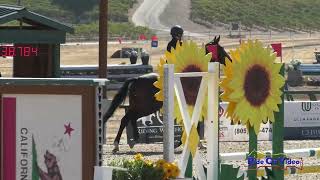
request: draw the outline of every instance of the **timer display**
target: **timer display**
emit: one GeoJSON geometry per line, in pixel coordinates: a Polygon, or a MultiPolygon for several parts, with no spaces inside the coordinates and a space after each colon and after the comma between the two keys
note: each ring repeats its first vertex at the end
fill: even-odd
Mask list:
{"type": "Polygon", "coordinates": [[[34,56],[38,56],[38,48],[30,46],[0,46],[0,56],[4,56],[13,57],[18,56],[25,57],[34,56]]]}

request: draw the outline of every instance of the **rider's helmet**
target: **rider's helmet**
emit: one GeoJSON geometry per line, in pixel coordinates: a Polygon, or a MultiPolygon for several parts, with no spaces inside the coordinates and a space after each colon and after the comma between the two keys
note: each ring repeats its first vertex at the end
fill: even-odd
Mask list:
{"type": "Polygon", "coordinates": [[[176,25],[172,27],[171,30],[170,35],[171,33],[172,37],[177,37],[175,36],[182,37],[184,31],[180,25],[176,25]]]}

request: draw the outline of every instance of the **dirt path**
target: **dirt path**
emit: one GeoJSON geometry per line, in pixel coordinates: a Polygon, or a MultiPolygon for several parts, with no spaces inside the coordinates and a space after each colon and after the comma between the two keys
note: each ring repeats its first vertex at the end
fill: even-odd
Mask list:
{"type": "Polygon", "coordinates": [[[135,25],[140,26],[146,26],[150,28],[151,29],[155,29],[159,30],[163,29],[167,29],[167,27],[162,24],[159,19],[159,17],[167,6],[170,0],[145,0],[141,2],[140,3],[139,1],[140,5],[133,14],[132,17],[132,21],[135,25]]]}
{"type": "MultiPolygon", "coordinates": [[[[131,21],[136,25],[142,26],[146,26],[154,30],[158,30],[157,34],[163,34],[168,32],[172,26],[177,24],[181,25],[184,29],[187,36],[198,37],[202,37],[206,35],[202,33],[208,33],[210,29],[195,23],[189,20],[191,9],[191,0],[139,0],[137,5],[131,9],[128,16],[132,15],[131,21]]],[[[225,28],[215,28],[210,31],[214,30],[225,31],[225,28]]]]}
{"type": "MultiPolygon", "coordinates": [[[[160,19],[161,23],[162,23],[168,27],[172,27],[174,25],[178,24],[182,26],[186,31],[193,32],[206,32],[210,31],[210,29],[209,29],[204,26],[195,23],[190,20],[189,19],[191,11],[191,1],[189,0],[170,0],[170,2],[164,11],[160,16],[160,19]]],[[[211,31],[214,30],[212,28],[211,31]]]]}

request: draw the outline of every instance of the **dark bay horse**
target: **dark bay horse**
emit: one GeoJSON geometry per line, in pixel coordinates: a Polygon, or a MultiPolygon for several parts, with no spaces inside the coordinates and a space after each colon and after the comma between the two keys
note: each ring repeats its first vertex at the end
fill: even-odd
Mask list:
{"type": "MultiPolygon", "coordinates": [[[[134,134],[134,139],[137,143],[139,137],[137,125],[137,120],[142,117],[147,116],[154,113],[159,110],[162,106],[162,102],[156,100],[154,96],[159,90],[152,84],[157,80],[158,74],[154,73],[150,73],[145,75],[134,78],[127,79],[123,85],[113,99],[109,108],[103,118],[104,122],[104,126],[109,118],[111,117],[119,105],[124,102],[128,92],[129,100],[129,106],[125,115],[121,120],[121,124],[118,132],[114,142],[113,154],[119,150],[119,142],[123,131],[130,121],[131,125],[132,123],[134,134]]],[[[205,45],[206,53],[210,52],[206,49],[210,45],[216,45],[218,54],[218,60],[212,58],[211,61],[217,61],[221,63],[221,64],[225,64],[225,58],[231,59],[223,47],[219,45],[220,37],[216,38],[205,45]]]]}

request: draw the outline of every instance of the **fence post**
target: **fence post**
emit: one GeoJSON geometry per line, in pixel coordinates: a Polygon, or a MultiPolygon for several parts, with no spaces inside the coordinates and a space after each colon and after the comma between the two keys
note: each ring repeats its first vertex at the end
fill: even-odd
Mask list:
{"type": "Polygon", "coordinates": [[[173,162],[174,160],[174,123],[173,112],[174,106],[173,108],[174,102],[174,65],[172,64],[165,64],[164,67],[164,89],[163,87],[164,95],[164,102],[163,106],[164,110],[163,118],[163,142],[164,160],[168,161],[169,162],[173,162]]]}
{"type": "MultiPolygon", "coordinates": [[[[272,143],[272,151],[273,157],[271,158],[279,158],[284,157],[283,153],[284,153],[283,149],[284,149],[283,145],[284,121],[284,94],[282,94],[281,97],[282,103],[278,106],[280,111],[275,113],[275,121],[272,125],[272,138],[273,136],[272,143]]],[[[274,165],[272,165],[272,170],[274,173],[274,178],[278,180],[283,180],[284,178],[284,171],[282,170],[284,167],[283,163],[278,163],[274,165]]],[[[284,65],[283,63],[280,72],[281,75],[284,76],[284,65]]],[[[281,89],[282,93],[284,91],[284,87],[282,87],[281,89]]]]}
{"type": "Polygon", "coordinates": [[[208,138],[207,143],[208,141],[207,158],[208,162],[207,175],[207,180],[217,180],[219,176],[219,120],[218,116],[219,100],[219,64],[220,63],[217,62],[213,63],[209,63],[208,68],[208,120],[207,118],[208,124],[208,138]]]}
{"type": "MultiPolygon", "coordinates": [[[[254,128],[249,125],[248,127],[249,135],[249,151],[250,157],[255,158],[257,157],[257,134],[255,132],[254,128]]],[[[257,164],[253,163],[255,164],[248,164],[248,179],[251,180],[256,180],[257,178],[257,164]]]]}

